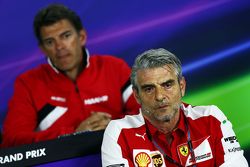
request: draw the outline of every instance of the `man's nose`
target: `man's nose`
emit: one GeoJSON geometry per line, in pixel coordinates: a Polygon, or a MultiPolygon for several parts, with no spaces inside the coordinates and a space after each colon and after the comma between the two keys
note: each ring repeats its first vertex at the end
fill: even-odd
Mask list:
{"type": "Polygon", "coordinates": [[[166,99],[165,92],[162,87],[156,87],[155,93],[155,97],[156,101],[162,102],[162,101],[166,99]]]}
{"type": "Polygon", "coordinates": [[[63,41],[59,40],[57,40],[56,43],[56,49],[59,50],[63,49],[65,45],[64,45],[63,41]]]}

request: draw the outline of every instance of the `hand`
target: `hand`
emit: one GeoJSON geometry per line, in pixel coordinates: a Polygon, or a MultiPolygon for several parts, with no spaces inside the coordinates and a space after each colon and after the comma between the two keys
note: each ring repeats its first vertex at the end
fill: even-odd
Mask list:
{"type": "Polygon", "coordinates": [[[90,116],[79,124],[75,131],[77,132],[84,131],[95,131],[105,129],[108,124],[109,123],[111,119],[111,115],[107,113],[101,112],[92,112],[90,116]]]}

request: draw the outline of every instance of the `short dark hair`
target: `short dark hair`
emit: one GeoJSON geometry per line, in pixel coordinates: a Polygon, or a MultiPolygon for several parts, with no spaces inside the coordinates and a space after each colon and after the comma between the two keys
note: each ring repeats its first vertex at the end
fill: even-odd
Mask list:
{"type": "Polygon", "coordinates": [[[73,11],[67,7],[61,4],[50,4],[50,5],[46,7],[41,9],[37,14],[34,19],[33,26],[34,32],[39,44],[42,44],[41,33],[40,31],[42,26],[48,26],[53,24],[63,19],[67,19],[72,25],[76,30],[78,32],[80,32],[81,29],[83,29],[82,23],[80,17],[73,11]]]}

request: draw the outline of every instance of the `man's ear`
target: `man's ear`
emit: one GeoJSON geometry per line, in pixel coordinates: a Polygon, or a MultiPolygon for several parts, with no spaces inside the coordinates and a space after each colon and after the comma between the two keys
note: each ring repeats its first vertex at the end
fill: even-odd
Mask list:
{"type": "Polygon", "coordinates": [[[85,46],[87,39],[87,34],[85,30],[83,29],[82,28],[79,32],[79,36],[80,40],[82,46],[85,46]]]}
{"type": "Polygon", "coordinates": [[[43,54],[47,57],[47,53],[43,45],[44,44],[39,44],[39,47],[43,54]]]}
{"type": "Polygon", "coordinates": [[[184,77],[183,76],[180,80],[180,86],[181,96],[183,97],[185,94],[186,86],[186,82],[184,77]]]}
{"type": "Polygon", "coordinates": [[[141,104],[141,102],[139,94],[138,89],[137,89],[133,87],[133,94],[137,102],[137,103],[141,104]]]}

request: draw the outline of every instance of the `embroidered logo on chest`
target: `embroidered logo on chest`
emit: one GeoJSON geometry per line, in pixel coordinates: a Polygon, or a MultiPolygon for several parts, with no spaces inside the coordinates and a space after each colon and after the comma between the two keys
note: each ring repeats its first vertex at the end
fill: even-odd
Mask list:
{"type": "Polygon", "coordinates": [[[179,151],[181,154],[182,155],[186,157],[189,153],[188,146],[186,145],[181,146],[179,147],[179,151]]]}
{"type": "Polygon", "coordinates": [[[145,133],[142,135],[141,135],[137,133],[135,133],[135,136],[140,137],[145,141],[145,137],[146,133],[145,133]]]}
{"type": "Polygon", "coordinates": [[[159,151],[152,151],[145,149],[133,149],[133,158],[135,167],[166,167],[163,156],[162,155],[159,151]]]}
{"type": "Polygon", "coordinates": [[[51,96],[51,100],[62,102],[66,102],[66,98],[62,97],[55,96],[51,96]]]}
{"type": "Polygon", "coordinates": [[[182,145],[177,146],[178,154],[179,157],[182,165],[187,166],[197,163],[209,160],[213,158],[213,156],[209,142],[210,135],[209,137],[202,138],[198,140],[194,141],[192,141],[193,148],[194,150],[195,162],[193,162],[191,156],[190,151],[188,147],[188,144],[186,143],[180,144],[182,145]]]}
{"type": "Polygon", "coordinates": [[[106,95],[102,95],[104,96],[89,98],[90,99],[85,99],[84,102],[85,105],[90,105],[94,104],[108,101],[108,96],[106,95]]]}
{"type": "Polygon", "coordinates": [[[151,156],[153,161],[154,167],[162,167],[163,165],[164,160],[163,159],[161,155],[162,154],[157,153],[156,154],[152,154],[151,156]]]}
{"type": "Polygon", "coordinates": [[[138,167],[148,167],[148,166],[151,162],[151,158],[150,157],[147,153],[143,152],[140,152],[140,153],[136,155],[135,160],[136,164],[137,162],[138,167]]]}

